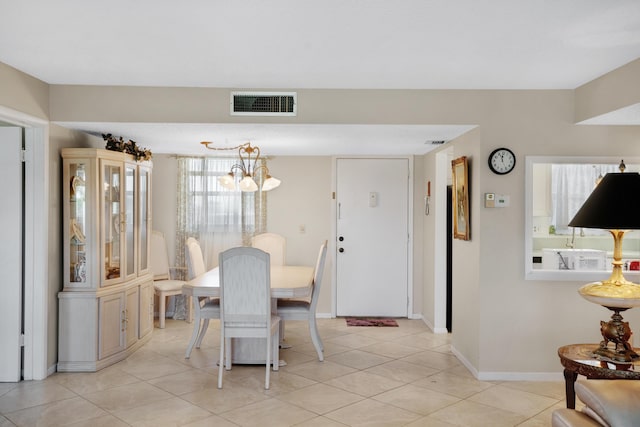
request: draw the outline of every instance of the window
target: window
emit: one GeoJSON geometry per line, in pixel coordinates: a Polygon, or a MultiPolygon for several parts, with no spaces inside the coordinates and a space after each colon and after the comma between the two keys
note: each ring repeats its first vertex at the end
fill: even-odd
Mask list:
{"type": "Polygon", "coordinates": [[[218,253],[230,247],[249,244],[252,236],[257,233],[263,232],[266,227],[266,193],[260,191],[252,192],[244,192],[225,189],[218,183],[218,178],[228,173],[237,161],[236,157],[178,157],[177,221],[176,265],[185,265],[184,250],[184,243],[189,236],[198,239],[203,250],[207,268],[213,268],[217,263],[218,253]]]}
{"type": "MultiPolygon", "coordinates": [[[[525,219],[524,242],[525,276],[526,280],[579,281],[592,281],[601,280],[610,274],[613,245],[613,239],[607,230],[572,228],[568,224],[591,193],[596,184],[599,176],[611,172],[617,172],[621,158],[603,157],[549,157],[527,156],[525,176],[525,219]],[[565,263],[562,258],[575,261],[565,263]],[[601,260],[604,252],[605,259],[601,260]]],[[[622,257],[626,267],[625,275],[627,279],[636,282],[640,279],[640,270],[632,269],[633,261],[640,260],[640,231],[626,232],[623,242],[622,257]]],[[[625,158],[626,172],[640,172],[640,158],[625,158]]]]}
{"type": "MultiPolygon", "coordinates": [[[[571,234],[575,231],[568,224],[594,189],[599,179],[610,172],[618,172],[618,166],[613,164],[551,164],[551,221],[555,234],[571,234]]],[[[583,234],[607,234],[603,231],[595,229],[584,230],[579,231],[583,234]]]]}
{"type": "Polygon", "coordinates": [[[234,163],[234,159],[222,158],[184,158],[185,174],[185,189],[186,227],[187,232],[197,234],[203,232],[241,232],[245,231],[252,232],[255,228],[255,205],[254,201],[256,193],[244,193],[223,188],[218,182],[218,178],[226,174],[234,163]]]}

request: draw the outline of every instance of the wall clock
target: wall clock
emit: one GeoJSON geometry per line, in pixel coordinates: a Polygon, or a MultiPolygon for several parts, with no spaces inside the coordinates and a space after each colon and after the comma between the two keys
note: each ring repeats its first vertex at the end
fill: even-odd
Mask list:
{"type": "Polygon", "coordinates": [[[497,174],[503,175],[509,173],[514,169],[516,162],[516,158],[514,153],[510,149],[506,148],[499,148],[494,150],[493,150],[489,156],[488,161],[489,167],[491,171],[497,174]]]}

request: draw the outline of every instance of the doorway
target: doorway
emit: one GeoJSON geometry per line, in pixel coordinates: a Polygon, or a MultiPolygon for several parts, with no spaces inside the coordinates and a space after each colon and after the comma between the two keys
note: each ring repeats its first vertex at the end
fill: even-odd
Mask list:
{"type": "Polygon", "coordinates": [[[3,294],[0,300],[0,341],[4,349],[0,354],[0,382],[15,382],[20,381],[22,374],[22,359],[21,336],[23,332],[23,300],[24,288],[23,251],[24,173],[21,158],[23,139],[22,127],[0,127],[0,145],[4,154],[0,157],[0,180],[4,183],[3,202],[7,208],[0,210],[0,227],[3,231],[3,238],[0,247],[0,268],[3,278],[3,294]]]}
{"type": "Polygon", "coordinates": [[[447,185],[447,220],[446,253],[446,328],[449,334],[452,332],[452,286],[453,281],[452,260],[453,232],[452,185],[447,185]]]}
{"type": "Polygon", "coordinates": [[[336,316],[375,316],[408,317],[409,303],[409,254],[410,240],[409,213],[410,163],[408,158],[338,158],[336,162],[336,262],[336,316]]]}
{"type": "MultiPolygon", "coordinates": [[[[25,380],[42,380],[55,371],[55,366],[48,367],[48,334],[49,314],[53,309],[54,323],[56,302],[52,300],[50,308],[50,294],[48,285],[49,247],[49,229],[48,225],[50,209],[49,196],[49,166],[48,121],[28,115],[12,109],[0,106],[0,121],[22,129],[22,138],[24,142],[24,150],[22,154],[24,169],[24,206],[23,231],[18,240],[12,243],[22,246],[24,255],[23,280],[23,333],[19,338],[22,349],[23,364],[21,378],[25,380]]],[[[9,343],[4,337],[0,337],[0,344],[4,350],[8,348],[4,345],[9,343]]],[[[59,283],[54,281],[56,289],[59,283]]]]}

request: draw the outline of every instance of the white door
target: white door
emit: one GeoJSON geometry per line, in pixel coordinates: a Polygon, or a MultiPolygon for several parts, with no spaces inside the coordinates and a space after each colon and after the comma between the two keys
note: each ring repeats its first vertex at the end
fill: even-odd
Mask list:
{"type": "Polygon", "coordinates": [[[336,221],[336,315],[341,316],[375,316],[408,317],[408,243],[409,239],[408,216],[409,159],[336,159],[337,216],[336,221]]]}
{"type": "Polygon", "coordinates": [[[22,145],[22,128],[0,127],[0,145],[2,152],[0,159],[0,180],[3,184],[3,207],[0,211],[0,230],[2,230],[2,239],[0,239],[0,270],[2,274],[2,296],[0,300],[0,342],[3,348],[0,352],[0,382],[16,382],[21,380],[21,350],[20,341],[22,318],[22,205],[23,184],[21,155],[22,145]]]}

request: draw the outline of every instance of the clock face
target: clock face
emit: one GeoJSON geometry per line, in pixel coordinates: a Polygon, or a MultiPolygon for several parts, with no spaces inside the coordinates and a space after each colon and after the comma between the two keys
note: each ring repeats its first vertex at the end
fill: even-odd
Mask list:
{"type": "Polygon", "coordinates": [[[515,166],[516,160],[514,153],[510,150],[506,148],[498,148],[491,153],[489,157],[488,162],[490,168],[494,173],[499,174],[506,174],[512,171],[515,166]]]}

